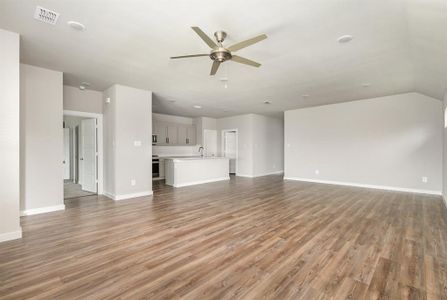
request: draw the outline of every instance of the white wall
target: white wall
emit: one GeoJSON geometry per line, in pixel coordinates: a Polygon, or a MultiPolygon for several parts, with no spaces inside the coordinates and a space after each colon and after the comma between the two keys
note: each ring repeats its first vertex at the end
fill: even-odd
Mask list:
{"type": "Polygon", "coordinates": [[[115,189],[115,130],[116,98],[116,87],[115,85],[103,92],[103,129],[104,135],[103,139],[104,167],[104,194],[105,194],[113,198],[116,192],[115,189]],[[108,96],[111,100],[110,103],[106,103],[105,101],[108,96]]]}
{"type": "Polygon", "coordinates": [[[410,93],[385,97],[295,110],[285,112],[285,177],[319,181],[325,181],[377,186],[399,189],[406,189],[440,193],[442,186],[442,106],[440,101],[417,93],[410,93]],[[423,175],[429,178],[427,183],[422,182],[423,175]],[[314,171],[319,169],[319,175],[314,171]]]}
{"type": "Polygon", "coordinates": [[[152,117],[153,121],[158,120],[156,121],[169,122],[182,124],[186,124],[190,125],[194,124],[193,118],[180,116],[171,115],[155,113],[152,113],[152,117]]]}
{"type": "Polygon", "coordinates": [[[105,92],[106,96],[111,98],[111,103],[105,104],[104,111],[104,118],[106,122],[105,147],[107,153],[106,160],[106,165],[111,164],[107,167],[106,172],[106,194],[117,200],[152,194],[152,141],[151,137],[152,129],[151,105],[152,99],[152,93],[148,91],[120,85],[115,85],[105,92]],[[141,142],[141,146],[135,146],[135,141],[141,142]],[[131,180],[135,180],[136,184],[132,187],[131,180]]]}
{"type": "Polygon", "coordinates": [[[103,93],[98,91],[90,90],[83,90],[83,91],[78,88],[65,85],[63,87],[63,109],[68,110],[86,112],[97,113],[101,114],[103,109],[103,93]]]}
{"type": "Polygon", "coordinates": [[[447,153],[447,114],[446,116],[447,110],[447,93],[444,98],[443,105],[444,111],[443,118],[444,116],[443,131],[443,195],[444,201],[447,206],[447,153]]]}
{"type": "Polygon", "coordinates": [[[200,146],[204,144],[203,135],[204,137],[204,130],[208,129],[211,130],[216,130],[217,128],[217,121],[215,118],[205,117],[198,117],[194,119],[194,121],[197,127],[197,142],[200,146]]]}
{"type": "Polygon", "coordinates": [[[152,150],[154,155],[158,155],[160,157],[184,156],[199,156],[200,154],[198,150],[200,146],[198,145],[194,145],[196,146],[153,146],[152,150]]]}
{"type": "Polygon", "coordinates": [[[253,176],[253,160],[253,116],[254,115],[250,114],[243,115],[223,118],[217,120],[217,131],[218,129],[217,143],[218,155],[221,156],[222,154],[222,130],[227,129],[238,129],[238,146],[237,175],[242,176],[253,176]]]}
{"type": "Polygon", "coordinates": [[[21,237],[21,232],[19,212],[20,197],[19,136],[20,121],[19,113],[20,109],[19,86],[19,35],[13,32],[5,31],[0,29],[0,100],[0,164],[1,168],[0,175],[0,242],[21,237]]]}
{"type": "Polygon", "coordinates": [[[21,64],[20,69],[21,130],[21,169],[22,173],[21,188],[21,209],[26,214],[31,214],[36,212],[64,209],[63,194],[63,130],[62,126],[63,118],[63,96],[62,73],[29,65],[21,64]]]}
{"type": "Polygon", "coordinates": [[[253,139],[254,144],[253,147],[253,176],[259,176],[275,173],[281,173],[284,169],[284,123],[283,119],[274,118],[255,114],[253,117],[254,126],[253,139]]]}
{"type": "Polygon", "coordinates": [[[242,176],[253,177],[276,173],[283,171],[283,157],[284,153],[283,148],[284,143],[283,138],[283,120],[256,114],[247,114],[238,116],[217,119],[218,139],[218,155],[222,155],[222,130],[229,129],[237,129],[238,133],[238,158],[237,175],[242,176]]]}

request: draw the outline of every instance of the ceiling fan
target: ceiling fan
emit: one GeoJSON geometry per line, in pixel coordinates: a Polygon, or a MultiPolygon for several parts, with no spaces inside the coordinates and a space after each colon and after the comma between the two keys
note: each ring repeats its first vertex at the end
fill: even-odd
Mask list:
{"type": "Polygon", "coordinates": [[[267,35],[263,34],[255,37],[235,44],[229,47],[224,47],[222,44],[226,37],[227,33],[223,31],[218,31],[214,33],[217,43],[215,42],[198,27],[191,27],[208,46],[212,49],[210,54],[199,54],[170,57],[174,59],[196,57],[209,56],[213,62],[211,69],[210,75],[215,75],[221,63],[230,60],[240,63],[255,67],[261,66],[261,64],[243,57],[237,55],[233,55],[232,52],[234,52],[254,44],[267,38],[267,35]]]}

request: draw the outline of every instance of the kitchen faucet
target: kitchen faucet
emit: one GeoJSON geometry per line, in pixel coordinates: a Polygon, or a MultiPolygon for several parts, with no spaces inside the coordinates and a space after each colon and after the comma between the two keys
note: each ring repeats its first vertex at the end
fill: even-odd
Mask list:
{"type": "Polygon", "coordinates": [[[203,153],[204,149],[201,145],[198,150],[198,152],[200,152],[202,158],[204,155],[203,153]]]}

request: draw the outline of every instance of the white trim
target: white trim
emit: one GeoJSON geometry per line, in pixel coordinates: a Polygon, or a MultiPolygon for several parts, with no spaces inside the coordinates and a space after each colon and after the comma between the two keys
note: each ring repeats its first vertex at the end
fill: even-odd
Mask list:
{"type": "Polygon", "coordinates": [[[65,210],[65,206],[63,203],[62,205],[50,206],[32,209],[24,210],[20,212],[20,215],[23,216],[27,216],[44,213],[52,212],[56,211],[65,210]]]}
{"type": "Polygon", "coordinates": [[[349,186],[365,188],[385,190],[405,192],[416,193],[436,195],[442,195],[441,191],[428,190],[414,189],[396,187],[386,186],[374,185],[364,184],[345,182],[334,181],[322,180],[309,179],[305,178],[291,177],[284,177],[284,180],[302,181],[307,182],[338,185],[345,186],[349,186]]]}
{"type": "Polygon", "coordinates": [[[128,194],[116,195],[111,193],[105,192],[104,191],[104,195],[116,201],[124,200],[129,199],[141,197],[149,196],[153,195],[153,191],[146,191],[144,192],[132,193],[128,194]]]}
{"type": "Polygon", "coordinates": [[[104,190],[103,195],[111,199],[114,199],[115,196],[113,196],[115,195],[106,191],[105,192],[104,190]]]}
{"type": "Polygon", "coordinates": [[[242,174],[236,174],[236,176],[241,177],[253,178],[266,176],[271,175],[275,175],[282,174],[285,172],[282,170],[278,170],[280,171],[275,171],[264,173],[254,175],[242,174]]]}
{"type": "Polygon", "coordinates": [[[104,194],[104,173],[103,175],[104,170],[103,165],[104,165],[103,160],[103,114],[94,113],[68,110],[63,110],[63,115],[72,116],[84,117],[97,118],[97,128],[98,160],[97,172],[98,174],[98,187],[97,194],[99,195],[104,194]]]}
{"type": "Polygon", "coordinates": [[[22,230],[20,227],[20,230],[0,234],[0,242],[4,242],[8,241],[22,238],[22,230]]]}
{"type": "Polygon", "coordinates": [[[175,184],[172,186],[177,187],[182,187],[194,185],[209,183],[214,182],[227,180],[231,180],[230,179],[229,175],[228,177],[223,177],[206,180],[191,182],[184,183],[180,184],[175,184]]]}

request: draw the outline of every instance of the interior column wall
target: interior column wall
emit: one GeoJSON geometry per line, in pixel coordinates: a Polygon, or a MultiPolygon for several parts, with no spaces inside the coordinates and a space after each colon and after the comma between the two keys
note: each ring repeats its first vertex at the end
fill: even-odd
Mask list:
{"type": "Polygon", "coordinates": [[[115,85],[104,92],[104,97],[110,99],[109,103],[104,102],[104,112],[105,132],[104,136],[105,162],[105,194],[114,199],[119,200],[153,194],[152,193],[152,94],[150,91],[138,89],[121,85],[115,85]]]}
{"type": "Polygon", "coordinates": [[[46,212],[64,209],[63,182],[63,93],[62,72],[55,71],[29,65],[20,64],[20,91],[21,113],[21,169],[22,173],[21,188],[21,210],[24,215],[46,212]]]}
{"type": "Polygon", "coordinates": [[[18,34],[0,29],[0,101],[0,148],[1,152],[0,159],[0,164],[1,168],[0,175],[0,242],[8,240],[21,238],[21,232],[19,211],[20,195],[20,161],[19,155],[20,151],[19,140],[20,121],[19,74],[19,36],[18,34]]]}
{"type": "Polygon", "coordinates": [[[447,96],[447,92],[444,98],[443,105],[444,110],[443,119],[444,120],[443,127],[443,199],[447,206],[447,125],[447,96]]]}

